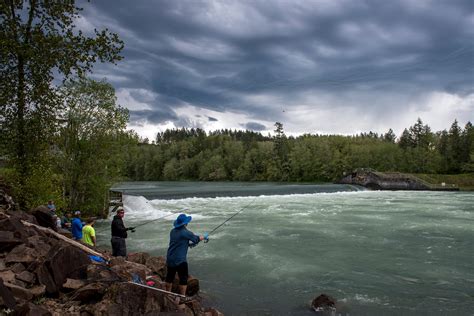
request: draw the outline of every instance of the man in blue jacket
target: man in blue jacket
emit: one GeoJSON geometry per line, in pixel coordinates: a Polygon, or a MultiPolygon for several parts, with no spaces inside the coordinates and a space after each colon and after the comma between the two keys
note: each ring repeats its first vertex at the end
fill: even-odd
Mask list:
{"type": "Polygon", "coordinates": [[[208,240],[208,233],[201,236],[196,235],[187,229],[187,225],[192,219],[192,217],[185,214],[180,214],[174,222],[174,227],[170,233],[170,238],[169,247],[167,253],[167,273],[165,281],[166,283],[166,290],[171,292],[172,284],[177,271],[179,278],[179,286],[180,294],[185,295],[187,287],[188,275],[187,253],[189,246],[194,246],[203,240],[208,240]]]}
{"type": "Polygon", "coordinates": [[[81,212],[78,210],[74,212],[74,217],[71,224],[72,230],[73,239],[77,240],[81,240],[82,238],[82,230],[83,226],[82,222],[80,218],[81,212]]]}

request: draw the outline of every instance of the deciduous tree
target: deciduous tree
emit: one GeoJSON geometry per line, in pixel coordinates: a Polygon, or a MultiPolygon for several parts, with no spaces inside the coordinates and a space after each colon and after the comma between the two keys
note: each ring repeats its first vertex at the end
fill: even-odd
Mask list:
{"type": "MultiPolygon", "coordinates": [[[[2,0],[0,4],[0,118],[2,124],[3,145],[18,174],[18,191],[23,192],[34,165],[38,163],[36,158],[44,154],[48,147],[48,141],[55,129],[57,111],[62,105],[58,96],[56,82],[74,75],[81,76],[89,72],[96,61],[115,62],[121,58],[119,53],[124,45],[117,35],[106,30],[96,31],[94,35],[86,36],[82,31],[77,29],[75,24],[81,10],[74,1],[14,0],[2,0]]],[[[23,207],[27,204],[26,197],[19,195],[19,202],[23,207]]]]}
{"type": "Polygon", "coordinates": [[[131,144],[136,144],[136,139],[125,131],[128,120],[128,110],[116,104],[115,90],[112,86],[104,81],[99,82],[88,79],[82,79],[76,82],[68,82],[61,90],[61,97],[65,103],[65,110],[60,114],[61,122],[56,142],[58,146],[55,157],[59,172],[62,176],[63,182],[63,193],[69,208],[80,208],[95,211],[101,211],[103,206],[103,200],[110,185],[119,178],[124,168],[125,159],[124,146],[131,144]]]}

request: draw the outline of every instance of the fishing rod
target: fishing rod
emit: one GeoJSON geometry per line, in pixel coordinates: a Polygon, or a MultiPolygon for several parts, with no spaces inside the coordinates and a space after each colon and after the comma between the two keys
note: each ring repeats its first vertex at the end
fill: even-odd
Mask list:
{"type": "MultiPolygon", "coordinates": [[[[143,223],[136,226],[130,227],[131,229],[132,227],[131,232],[135,232],[134,229],[162,219],[169,217],[169,216],[176,215],[176,213],[171,213],[160,217],[143,223]]],[[[211,203],[213,201],[210,201],[200,206],[201,207],[203,207],[211,203]]],[[[103,229],[96,232],[99,233],[108,230],[108,228],[105,228],[103,229]]],[[[182,212],[189,210],[190,209],[186,208],[181,211],[182,212]]]]}
{"type": "MultiPolygon", "coordinates": [[[[152,220],[146,222],[138,225],[137,226],[129,227],[129,228],[131,232],[135,232],[136,227],[137,228],[153,222],[157,221],[161,219],[163,219],[172,215],[176,215],[176,213],[171,213],[166,215],[165,215],[152,220]]],[[[98,231],[96,232],[99,233],[107,230],[110,228],[105,228],[98,231]]]]}
{"type": "MultiPolygon", "coordinates": [[[[219,228],[236,216],[240,213],[245,209],[251,205],[258,197],[257,195],[255,198],[251,200],[252,201],[243,207],[238,211],[230,217],[228,218],[220,224],[213,229],[208,233],[208,236],[212,234],[214,232],[219,228]]],[[[204,241],[206,244],[209,240],[210,239],[205,239],[204,241]]]]}
{"type": "MultiPolygon", "coordinates": [[[[160,219],[162,219],[168,217],[172,215],[176,215],[176,213],[173,213],[166,215],[153,220],[151,220],[133,227],[134,229],[148,224],[156,221],[160,219]]],[[[212,202],[210,201],[200,206],[201,207],[203,207],[212,202]]],[[[190,210],[187,208],[185,209],[183,209],[182,212],[190,210]]]]}
{"type": "Polygon", "coordinates": [[[146,222],[133,227],[133,229],[135,229],[139,227],[143,226],[156,221],[162,219],[166,218],[172,215],[177,215],[174,213],[170,213],[172,214],[165,215],[152,220],[146,222]]]}

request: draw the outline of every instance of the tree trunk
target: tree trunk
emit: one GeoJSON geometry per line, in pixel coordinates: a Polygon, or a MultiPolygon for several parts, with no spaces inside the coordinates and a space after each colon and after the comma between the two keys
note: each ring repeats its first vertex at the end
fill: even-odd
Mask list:
{"type": "Polygon", "coordinates": [[[19,199],[19,205],[21,209],[25,209],[26,205],[26,199],[24,191],[27,177],[29,173],[29,169],[28,162],[26,158],[26,146],[25,123],[25,111],[26,107],[25,92],[25,80],[24,59],[22,55],[18,53],[18,76],[17,99],[17,111],[16,115],[17,125],[17,136],[16,134],[17,141],[16,156],[19,173],[19,199]]]}

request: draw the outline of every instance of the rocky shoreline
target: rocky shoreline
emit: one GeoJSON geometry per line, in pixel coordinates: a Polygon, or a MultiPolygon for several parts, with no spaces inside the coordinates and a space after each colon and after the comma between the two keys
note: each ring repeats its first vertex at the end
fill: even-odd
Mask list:
{"type": "MultiPolygon", "coordinates": [[[[30,213],[16,210],[12,199],[2,194],[0,205],[0,314],[19,315],[147,315],[194,315],[211,316],[224,315],[215,309],[203,307],[199,291],[199,280],[190,275],[186,299],[178,300],[168,294],[158,291],[164,288],[164,278],[166,274],[166,262],[164,257],[155,257],[145,253],[134,253],[125,258],[119,257],[115,258],[106,252],[88,248],[83,244],[65,238],[61,233],[39,225],[42,220],[40,208],[30,213]],[[138,280],[150,288],[131,283],[138,280]],[[104,258],[103,263],[98,257],[104,258]]],[[[173,292],[177,289],[179,279],[174,279],[173,292]]]]}

